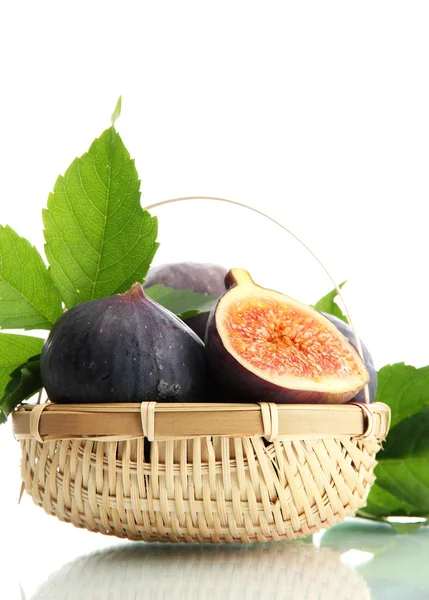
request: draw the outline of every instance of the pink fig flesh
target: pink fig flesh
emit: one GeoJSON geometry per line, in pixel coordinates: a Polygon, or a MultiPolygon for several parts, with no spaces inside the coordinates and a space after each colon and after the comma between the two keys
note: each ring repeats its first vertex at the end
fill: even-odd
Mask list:
{"type": "Polygon", "coordinates": [[[271,401],[281,403],[345,403],[354,397],[369,380],[369,375],[360,356],[344,335],[323,315],[316,310],[280,293],[257,286],[247,272],[241,269],[232,269],[226,277],[227,285],[233,286],[220,298],[210,315],[206,335],[206,350],[209,365],[215,380],[229,396],[236,394],[237,401],[271,401]]]}

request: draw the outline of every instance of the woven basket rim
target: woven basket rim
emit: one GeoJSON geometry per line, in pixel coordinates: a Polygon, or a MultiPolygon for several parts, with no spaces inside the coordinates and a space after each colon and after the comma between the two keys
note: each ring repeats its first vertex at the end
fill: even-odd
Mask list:
{"type": "Polygon", "coordinates": [[[372,404],[350,403],[340,405],[326,404],[277,404],[266,402],[244,404],[220,403],[160,403],[152,402],[115,404],[111,403],[95,404],[57,404],[49,401],[41,404],[23,404],[12,415],[13,434],[18,439],[34,438],[40,442],[67,439],[88,439],[104,441],[115,441],[144,437],[151,441],[176,440],[212,436],[242,437],[265,437],[269,442],[278,439],[332,439],[341,437],[362,438],[372,437],[380,441],[386,437],[390,423],[390,409],[386,404],[378,402],[372,404]]]}

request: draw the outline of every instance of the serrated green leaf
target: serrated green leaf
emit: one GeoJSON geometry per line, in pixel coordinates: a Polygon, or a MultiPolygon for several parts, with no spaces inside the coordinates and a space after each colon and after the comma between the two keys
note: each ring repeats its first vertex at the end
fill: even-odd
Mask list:
{"type": "Polygon", "coordinates": [[[44,341],[43,339],[22,335],[0,333],[0,400],[4,397],[8,386],[17,369],[23,366],[30,358],[40,354],[44,341]]]}
{"type": "MultiPolygon", "coordinates": [[[[418,517],[429,515],[429,407],[397,424],[391,431],[388,436],[383,449],[377,456],[378,462],[375,472],[378,487],[385,490],[400,500],[411,506],[406,515],[418,517]]],[[[370,494],[368,502],[372,500],[370,494]]]]}
{"type": "Polygon", "coordinates": [[[386,490],[380,487],[376,481],[371,487],[370,493],[365,508],[358,511],[357,516],[360,516],[364,518],[370,518],[384,521],[385,517],[392,516],[405,516],[412,515],[416,507],[398,498],[386,490]]]}
{"type": "Polygon", "coordinates": [[[145,293],[152,299],[183,319],[186,319],[211,310],[218,298],[215,296],[194,292],[190,290],[178,290],[158,284],[145,289],[145,293]]]}
{"type": "Polygon", "coordinates": [[[392,428],[386,440],[383,444],[383,449],[377,459],[384,462],[388,460],[396,461],[401,460],[421,458],[429,460],[429,407],[427,407],[416,414],[403,420],[392,428]]]}
{"type": "Polygon", "coordinates": [[[389,405],[391,409],[391,429],[393,429],[397,423],[417,413],[424,408],[429,406],[429,366],[418,368],[401,363],[397,363],[392,365],[388,365],[382,368],[378,373],[378,386],[377,390],[376,401],[383,402],[389,405]]]}
{"type": "Polygon", "coordinates": [[[3,423],[12,410],[25,400],[31,397],[42,388],[42,383],[40,369],[40,355],[31,358],[25,363],[16,369],[11,375],[4,394],[0,401],[0,424],[3,416],[3,423]]]}
{"type": "Polygon", "coordinates": [[[50,329],[53,324],[62,313],[61,301],[47,268],[37,249],[24,238],[20,237],[12,228],[0,226],[0,329],[4,328],[13,329],[50,329]]]}
{"type": "MultiPolygon", "coordinates": [[[[330,314],[335,316],[340,319],[346,323],[348,323],[348,319],[343,313],[339,305],[335,301],[338,295],[337,289],[333,289],[333,290],[320,299],[313,307],[322,312],[330,314]]],[[[345,285],[346,280],[337,286],[341,289],[345,285]]]]}
{"type": "Polygon", "coordinates": [[[43,211],[47,257],[51,267],[52,277],[66,306],[70,308],[78,303],[126,291],[135,281],[143,282],[157,248],[157,220],[140,206],[140,183],[134,163],[117,132],[111,127],[95,140],[86,154],[75,159],[63,177],[59,177],[48,200],[48,208],[43,211]]]}
{"type": "Polygon", "coordinates": [[[416,414],[401,421],[390,432],[384,444],[384,449],[377,454],[378,465],[375,470],[376,482],[370,491],[364,513],[377,518],[392,516],[425,517],[429,516],[429,407],[416,414]]]}
{"type": "Polygon", "coordinates": [[[383,367],[378,374],[378,385],[376,401],[387,403],[391,409],[391,428],[383,447],[377,456],[378,464],[375,470],[376,482],[371,488],[365,509],[359,512],[360,516],[380,519],[390,516],[428,517],[429,511],[429,367],[417,368],[400,363],[383,367]]]}

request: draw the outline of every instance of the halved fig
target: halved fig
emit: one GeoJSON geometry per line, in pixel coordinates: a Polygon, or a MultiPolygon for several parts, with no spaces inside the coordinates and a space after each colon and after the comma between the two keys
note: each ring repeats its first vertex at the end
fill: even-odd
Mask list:
{"type": "MultiPolygon", "coordinates": [[[[378,383],[378,374],[374,364],[373,359],[366,345],[360,339],[364,362],[369,374],[370,380],[368,385],[369,397],[370,402],[374,402],[376,395],[378,383]]],[[[340,319],[332,315],[323,313],[349,341],[356,349],[356,343],[353,331],[351,326],[340,319]]],[[[355,402],[365,403],[365,399],[364,390],[361,390],[352,400],[355,402]]]]}
{"type": "Polygon", "coordinates": [[[255,284],[247,271],[240,269],[231,269],[225,279],[227,287],[232,286],[220,299],[210,314],[205,339],[209,365],[216,381],[227,394],[233,393],[237,401],[271,401],[279,403],[345,403],[354,397],[369,381],[369,375],[361,358],[353,346],[326,317],[316,310],[278,292],[263,288],[255,284]]]}

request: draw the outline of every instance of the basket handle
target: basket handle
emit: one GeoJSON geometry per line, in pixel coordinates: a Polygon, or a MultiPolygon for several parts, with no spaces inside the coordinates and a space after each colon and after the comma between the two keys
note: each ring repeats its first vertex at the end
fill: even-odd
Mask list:
{"type": "MultiPolygon", "coordinates": [[[[362,347],[351,318],[343,296],[341,290],[328,270],[318,257],[299,237],[278,221],[260,210],[246,204],[230,199],[220,197],[206,196],[190,196],[188,197],[181,197],[164,200],[147,206],[143,210],[149,210],[173,203],[188,201],[196,201],[203,200],[227,203],[246,209],[259,215],[270,221],[285,231],[304,247],[305,250],[315,259],[331,281],[338,295],[342,300],[349,323],[352,330],[357,350],[362,359],[364,361],[362,347]]],[[[368,383],[364,388],[364,395],[365,405],[370,403],[368,383]]]]}

